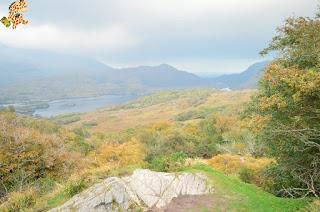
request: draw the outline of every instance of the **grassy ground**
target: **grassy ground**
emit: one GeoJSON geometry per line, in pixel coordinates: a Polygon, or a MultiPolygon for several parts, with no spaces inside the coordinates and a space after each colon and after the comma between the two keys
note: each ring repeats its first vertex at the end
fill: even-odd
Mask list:
{"type": "MultiPolygon", "coordinates": [[[[206,165],[197,165],[192,168],[186,170],[188,171],[195,172],[201,172],[207,175],[215,190],[214,196],[219,198],[214,198],[213,205],[214,211],[227,211],[264,212],[272,212],[301,211],[305,211],[309,203],[307,200],[289,199],[275,197],[275,196],[264,191],[253,185],[245,183],[236,178],[229,177],[213,169],[206,165]]],[[[212,209],[208,210],[206,208],[202,208],[202,211],[212,211],[212,209]]]]}

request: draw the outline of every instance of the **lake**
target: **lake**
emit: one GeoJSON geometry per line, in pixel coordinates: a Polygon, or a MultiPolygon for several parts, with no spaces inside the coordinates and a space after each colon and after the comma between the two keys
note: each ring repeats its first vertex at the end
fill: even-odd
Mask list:
{"type": "Polygon", "coordinates": [[[83,98],[77,98],[57,100],[50,102],[48,102],[49,106],[48,108],[40,109],[36,109],[33,115],[36,116],[46,117],[48,118],[59,115],[69,113],[82,113],[87,112],[94,111],[99,108],[113,106],[125,103],[131,100],[137,99],[139,96],[134,96],[128,95],[130,96],[108,95],[103,96],[83,98]]]}

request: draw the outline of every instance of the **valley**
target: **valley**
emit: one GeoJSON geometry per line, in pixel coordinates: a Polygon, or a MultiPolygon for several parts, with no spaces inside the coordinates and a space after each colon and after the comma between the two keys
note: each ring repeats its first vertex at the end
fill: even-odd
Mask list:
{"type": "MultiPolygon", "coordinates": [[[[246,89],[255,88],[265,66],[267,62],[258,63],[253,65],[239,74],[234,74],[213,78],[202,78],[189,72],[180,70],[172,66],[165,64],[153,66],[142,66],[127,68],[114,68],[104,64],[97,60],[81,56],[57,53],[40,50],[24,50],[6,47],[1,47],[4,48],[0,53],[0,62],[1,66],[0,73],[0,104],[22,104],[29,106],[29,110],[36,106],[33,102],[47,102],[63,99],[94,97],[109,95],[120,95],[124,96],[137,95],[146,95],[163,90],[197,88],[215,88],[246,89]]],[[[20,111],[28,110],[25,108],[20,111]]]]}
{"type": "Polygon", "coordinates": [[[133,212],[137,211],[164,212],[214,211],[239,212],[320,212],[320,9],[314,0],[306,5],[304,1],[195,1],[169,1],[151,0],[131,1],[69,1],[37,1],[15,0],[10,5],[8,1],[0,1],[0,74],[0,212],[133,212]]]}

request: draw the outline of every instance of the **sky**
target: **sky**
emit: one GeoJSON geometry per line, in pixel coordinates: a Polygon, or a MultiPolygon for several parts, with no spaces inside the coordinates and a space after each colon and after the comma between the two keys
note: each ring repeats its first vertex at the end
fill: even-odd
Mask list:
{"type": "MultiPolygon", "coordinates": [[[[25,16],[31,23],[26,26],[19,26],[17,30],[7,29],[0,25],[0,43],[10,47],[51,50],[57,52],[82,55],[97,59],[113,67],[126,67],[142,65],[155,65],[164,63],[172,65],[180,69],[199,74],[209,73],[214,74],[241,72],[252,63],[267,59],[259,57],[259,51],[264,48],[276,33],[276,28],[282,24],[286,17],[293,16],[314,16],[320,0],[29,0],[29,9],[25,16]]],[[[0,0],[0,17],[6,15],[8,6],[13,0],[0,0]]]]}

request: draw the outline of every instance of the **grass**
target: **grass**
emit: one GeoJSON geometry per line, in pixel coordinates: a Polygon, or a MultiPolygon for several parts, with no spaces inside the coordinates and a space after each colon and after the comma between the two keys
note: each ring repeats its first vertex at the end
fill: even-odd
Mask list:
{"type": "MultiPolygon", "coordinates": [[[[253,185],[245,183],[236,178],[229,177],[217,171],[206,165],[200,164],[186,170],[192,172],[201,172],[207,175],[215,190],[216,195],[228,200],[223,203],[227,202],[228,211],[263,212],[269,212],[303,211],[309,204],[308,200],[294,199],[279,198],[269,193],[268,193],[253,185]]],[[[219,202],[214,202],[217,212],[220,206],[219,202]]],[[[226,207],[224,204],[224,208],[226,207]]]]}

